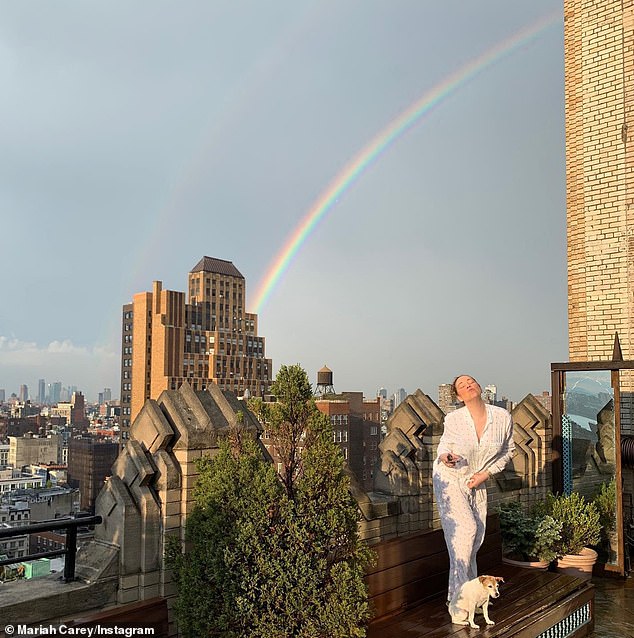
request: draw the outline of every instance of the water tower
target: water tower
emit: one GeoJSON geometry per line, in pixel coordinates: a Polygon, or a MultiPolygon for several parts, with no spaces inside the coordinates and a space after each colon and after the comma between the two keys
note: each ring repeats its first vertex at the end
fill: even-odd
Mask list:
{"type": "Polygon", "coordinates": [[[333,372],[329,368],[325,366],[317,372],[317,384],[315,392],[316,396],[323,396],[329,394],[335,394],[335,391],[333,383],[333,372]]]}

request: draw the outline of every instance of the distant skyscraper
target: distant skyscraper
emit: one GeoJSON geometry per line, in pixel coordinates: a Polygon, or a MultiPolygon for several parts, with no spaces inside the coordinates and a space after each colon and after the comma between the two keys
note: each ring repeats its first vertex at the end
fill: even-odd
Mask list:
{"type": "Polygon", "coordinates": [[[497,399],[497,389],[495,385],[488,385],[484,387],[483,396],[483,400],[487,403],[494,405],[497,399]]]}
{"type": "Polygon", "coordinates": [[[4,403],[6,399],[6,394],[5,389],[0,389],[0,403],[4,403]]]}
{"type": "Polygon", "coordinates": [[[25,402],[29,399],[28,392],[28,387],[26,384],[22,384],[21,386],[20,384],[19,394],[19,398],[20,402],[25,402]]]}
{"type": "Polygon", "coordinates": [[[265,339],[257,332],[257,315],[245,312],[246,290],[245,279],[232,262],[204,256],[188,275],[188,302],[183,292],[163,290],[161,281],[155,281],[151,292],[137,293],[131,303],[123,306],[122,319],[122,356],[121,377],[122,441],[127,438],[130,425],[148,398],[156,399],[165,390],[178,388],[185,380],[196,390],[203,390],[211,380],[223,389],[242,395],[248,389],[252,396],[262,396],[268,392],[271,382],[272,362],[265,357],[265,339]]]}
{"type": "Polygon", "coordinates": [[[456,401],[455,397],[454,397],[452,384],[447,383],[439,385],[438,394],[438,407],[446,414],[455,409],[456,401]]]}
{"type": "Polygon", "coordinates": [[[56,404],[60,402],[61,398],[62,382],[58,381],[49,385],[49,400],[51,404],[56,404]]]}
{"type": "Polygon", "coordinates": [[[404,401],[407,396],[406,392],[403,388],[399,388],[393,395],[393,409],[396,409],[397,406],[404,401]]]}
{"type": "Polygon", "coordinates": [[[38,384],[38,394],[37,399],[38,403],[43,404],[46,402],[46,384],[45,379],[39,379],[38,384]]]}
{"type": "Polygon", "coordinates": [[[382,399],[387,399],[387,389],[383,387],[382,387],[377,390],[377,396],[381,398],[382,399]]]}
{"type": "Polygon", "coordinates": [[[110,388],[104,388],[103,395],[103,401],[106,402],[110,402],[112,399],[112,393],[110,388]]]}

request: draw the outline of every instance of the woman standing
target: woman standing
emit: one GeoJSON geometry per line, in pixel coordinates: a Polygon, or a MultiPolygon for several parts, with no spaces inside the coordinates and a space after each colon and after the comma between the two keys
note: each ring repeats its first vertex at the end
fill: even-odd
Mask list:
{"type": "Polygon", "coordinates": [[[502,471],[514,453],[512,418],[507,410],[487,404],[482,400],[480,386],[474,378],[468,375],[460,375],[453,381],[453,390],[458,399],[464,403],[464,407],[448,414],[444,420],[444,431],[439,444],[433,472],[433,487],[450,559],[448,601],[462,584],[477,576],[476,555],[484,539],[486,523],[487,507],[486,481],[491,475],[502,471]]]}

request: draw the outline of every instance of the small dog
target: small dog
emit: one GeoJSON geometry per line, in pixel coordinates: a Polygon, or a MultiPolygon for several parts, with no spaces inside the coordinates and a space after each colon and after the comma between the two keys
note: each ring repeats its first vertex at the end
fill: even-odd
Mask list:
{"type": "Polygon", "coordinates": [[[495,598],[499,597],[499,583],[504,582],[503,578],[494,576],[482,575],[463,584],[454,595],[449,605],[449,612],[451,615],[452,623],[462,625],[468,625],[473,628],[480,628],[474,621],[475,612],[477,607],[481,607],[484,618],[487,624],[490,625],[496,624],[488,617],[488,609],[490,598],[495,598]]]}

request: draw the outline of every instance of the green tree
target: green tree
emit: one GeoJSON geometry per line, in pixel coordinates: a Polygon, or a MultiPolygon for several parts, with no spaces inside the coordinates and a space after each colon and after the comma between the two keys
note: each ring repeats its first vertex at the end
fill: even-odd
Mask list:
{"type": "Polygon", "coordinates": [[[282,465],[281,476],[288,497],[293,499],[296,482],[300,477],[303,470],[302,455],[304,449],[309,449],[316,436],[324,427],[323,415],[317,410],[314,402],[310,383],[305,372],[299,365],[288,366],[282,365],[271,388],[277,400],[268,409],[268,426],[275,453],[282,465]]]}
{"type": "Polygon", "coordinates": [[[167,563],[173,568],[178,590],[176,609],[180,631],[186,636],[214,636],[262,638],[340,638],[364,635],[369,609],[363,576],[372,552],[357,537],[358,508],[350,493],[342,455],[333,441],[329,419],[315,409],[307,376],[298,365],[281,368],[273,387],[278,400],[266,417],[275,442],[287,454],[281,478],[264,458],[257,442],[243,436],[223,443],[216,457],[199,462],[200,475],[195,491],[195,508],[186,525],[186,553],[175,540],[168,546],[167,563]]]}

